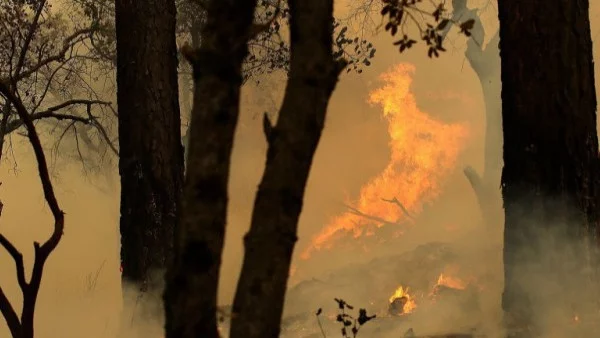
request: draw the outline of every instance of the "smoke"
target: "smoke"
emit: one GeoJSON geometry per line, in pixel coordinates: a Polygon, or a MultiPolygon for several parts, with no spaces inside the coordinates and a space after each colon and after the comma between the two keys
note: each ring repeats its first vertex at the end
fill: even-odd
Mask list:
{"type": "MultiPolygon", "coordinates": [[[[411,327],[418,334],[466,330],[477,325],[490,336],[501,336],[502,313],[500,305],[504,281],[502,259],[503,218],[493,219],[492,226],[485,226],[473,192],[461,169],[470,164],[479,170],[483,167],[484,106],[478,80],[463,58],[464,45],[459,38],[439,60],[429,60],[418,47],[401,56],[385,34],[370,38],[379,49],[374,64],[360,75],[350,74],[343,76],[331,102],[326,128],[309,179],[294,260],[297,270],[291,281],[286,310],[286,323],[302,326],[306,331],[319,332],[314,312],[320,307],[325,311],[322,320],[329,337],[338,337],[339,324],[326,317],[337,312],[334,297],[341,297],[357,308],[364,307],[371,313],[386,314],[389,298],[399,285],[408,286],[417,296],[417,308],[410,318],[380,318],[366,324],[360,333],[365,337],[397,337],[411,327]],[[471,127],[471,142],[462,154],[442,193],[416,226],[393,242],[365,247],[336,248],[308,261],[301,261],[299,254],[330,219],[346,210],[342,203],[349,196],[357,196],[361,187],[387,165],[389,157],[387,126],[378,107],[367,104],[368,92],[375,87],[378,75],[400,62],[413,64],[416,69],[412,90],[419,108],[433,117],[448,122],[468,122],[471,127]],[[466,280],[475,275],[474,286],[481,286],[476,306],[464,305],[458,299],[426,305],[427,294],[449,265],[461,267],[454,276],[466,280]]],[[[162,324],[160,299],[151,296],[138,301],[136,289],[122,296],[119,268],[119,190],[116,184],[83,176],[78,162],[54,168],[59,203],[66,212],[66,227],[63,241],[49,259],[44,273],[36,316],[36,337],[93,338],[115,337],[123,319],[138,305],[144,309],[145,316],[133,330],[148,328],[158,333],[162,324]]],[[[266,80],[268,87],[244,87],[244,102],[234,150],[230,192],[230,208],[219,298],[221,305],[231,304],[243,255],[242,235],[247,231],[256,187],[263,169],[266,145],[261,130],[260,114],[265,110],[274,115],[281,99],[281,78],[266,80]]],[[[26,265],[32,262],[32,241],[45,239],[50,233],[52,220],[46,209],[33,159],[28,145],[15,136],[13,144],[17,162],[4,161],[0,167],[0,198],[4,204],[0,230],[24,252],[26,265]]],[[[583,303],[591,295],[580,291],[577,279],[565,290],[532,276],[524,281],[544,294],[534,304],[547,337],[595,336],[585,329],[585,314],[572,313],[570,303],[583,303]],[[584,330],[578,334],[564,333],[564,329],[584,330]],[[565,324],[576,316],[580,325],[565,324]]],[[[22,299],[14,275],[14,264],[5,252],[0,257],[0,284],[17,307],[22,299]]],[[[592,31],[595,38],[600,30],[600,3],[592,2],[592,31]]],[[[0,337],[10,337],[5,322],[0,320],[0,337]]],[[[555,267],[568,263],[572,257],[563,257],[554,260],[555,267]]],[[[117,173],[113,170],[112,177],[117,182],[117,173]]],[[[600,49],[595,45],[596,58],[600,49]]]]}

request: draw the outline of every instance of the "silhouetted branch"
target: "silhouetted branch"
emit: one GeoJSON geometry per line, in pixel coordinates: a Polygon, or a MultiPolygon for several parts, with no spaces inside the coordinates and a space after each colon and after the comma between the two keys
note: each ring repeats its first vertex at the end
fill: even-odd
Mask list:
{"type": "Polygon", "coordinates": [[[415,219],[408,211],[400,201],[395,197],[392,199],[381,199],[384,201],[389,203],[396,204],[403,212],[407,217],[414,220],[415,219]]]}
{"type": "MultiPolygon", "coordinates": [[[[102,137],[114,154],[118,156],[118,151],[102,124],[98,122],[97,118],[91,114],[91,105],[104,105],[110,107],[111,103],[109,102],[98,100],[74,99],[73,100],[69,100],[40,112],[35,113],[30,115],[30,119],[33,121],[49,118],[60,120],[68,120],[88,125],[91,125],[99,131],[102,137]],[[71,114],[59,113],[57,111],[76,105],[86,105],[87,113],[86,117],[71,114]]],[[[12,132],[24,125],[24,121],[20,119],[11,121],[6,128],[5,134],[12,132]]]]}
{"type": "Polygon", "coordinates": [[[385,224],[397,225],[401,225],[402,224],[396,222],[387,220],[379,217],[367,214],[364,213],[359,210],[358,209],[351,206],[345,204],[346,208],[348,208],[350,213],[373,221],[385,224]]]}
{"type": "Polygon", "coordinates": [[[63,48],[56,54],[47,57],[41,60],[37,63],[31,67],[21,72],[14,74],[11,80],[15,83],[17,83],[35,73],[43,67],[53,62],[60,61],[65,57],[69,49],[73,47],[75,43],[79,42],[79,39],[86,34],[90,34],[96,31],[96,27],[88,27],[90,28],[81,29],[76,31],[65,39],[63,43],[63,48]]]}
{"type": "Polygon", "coordinates": [[[47,162],[40,139],[32,119],[29,113],[21,100],[14,92],[6,80],[0,80],[0,94],[5,97],[7,101],[14,106],[27,131],[27,136],[32,147],[38,166],[38,171],[46,201],[54,218],[54,231],[48,240],[42,244],[34,241],[34,262],[30,281],[26,282],[22,254],[4,236],[0,235],[0,244],[9,252],[16,264],[17,277],[23,296],[23,305],[20,321],[13,308],[0,287],[0,310],[6,319],[13,337],[33,337],[34,313],[38,293],[46,260],[59,243],[63,233],[64,225],[64,212],[60,209],[50,178],[47,162]]]}

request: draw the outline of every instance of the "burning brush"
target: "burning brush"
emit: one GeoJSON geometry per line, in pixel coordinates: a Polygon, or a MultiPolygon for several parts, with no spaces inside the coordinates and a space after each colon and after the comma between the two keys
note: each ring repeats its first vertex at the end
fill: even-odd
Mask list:
{"type": "Polygon", "coordinates": [[[389,300],[390,303],[388,308],[388,312],[392,315],[396,316],[400,316],[412,312],[417,306],[415,301],[409,293],[408,294],[409,289],[402,286],[399,286],[389,300]]]}

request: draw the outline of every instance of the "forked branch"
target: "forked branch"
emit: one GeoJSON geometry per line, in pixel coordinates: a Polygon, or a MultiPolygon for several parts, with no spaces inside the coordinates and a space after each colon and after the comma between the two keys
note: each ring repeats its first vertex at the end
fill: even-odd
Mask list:
{"type": "Polygon", "coordinates": [[[0,286],[0,309],[7,322],[13,338],[33,338],[34,310],[46,260],[59,243],[63,233],[64,225],[64,212],[60,209],[51,181],[46,159],[39,136],[29,113],[21,100],[13,91],[8,81],[0,79],[0,93],[8,102],[14,106],[19,117],[27,131],[27,136],[33,149],[38,166],[38,172],[41,182],[45,198],[54,218],[54,231],[48,240],[42,244],[34,241],[34,262],[30,282],[26,280],[22,254],[18,250],[7,238],[0,234],[0,245],[6,249],[15,262],[16,267],[17,279],[23,295],[23,304],[21,316],[19,317],[0,286]]]}

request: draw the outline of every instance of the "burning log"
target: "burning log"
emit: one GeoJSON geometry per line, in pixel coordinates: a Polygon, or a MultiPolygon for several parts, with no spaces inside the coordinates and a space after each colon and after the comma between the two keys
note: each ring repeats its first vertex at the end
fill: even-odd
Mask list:
{"type": "Polygon", "coordinates": [[[388,312],[392,315],[397,316],[403,315],[412,312],[416,307],[416,303],[408,292],[408,288],[404,288],[403,286],[399,286],[389,300],[388,312]]]}
{"type": "Polygon", "coordinates": [[[406,297],[398,297],[400,298],[395,298],[389,305],[388,311],[390,315],[398,316],[406,314],[404,308],[408,302],[410,300],[406,297]]]}

